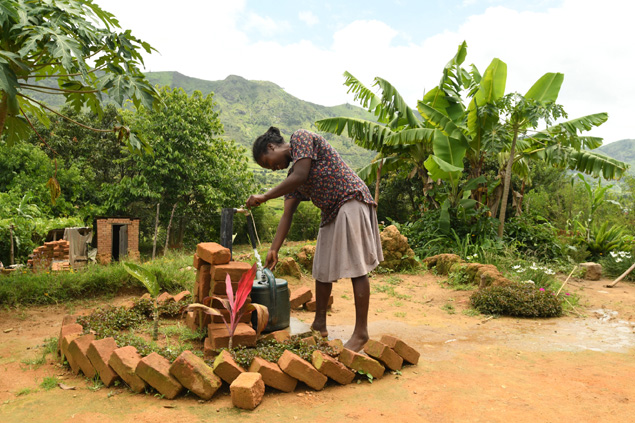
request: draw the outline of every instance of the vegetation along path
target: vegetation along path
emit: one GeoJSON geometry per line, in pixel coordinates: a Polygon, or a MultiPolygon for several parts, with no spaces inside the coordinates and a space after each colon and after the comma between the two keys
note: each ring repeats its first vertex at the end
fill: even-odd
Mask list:
{"type": "MultiPolygon", "coordinates": [[[[191,394],[172,401],[132,393],[123,387],[108,388],[74,375],[48,355],[45,364],[37,365],[47,339],[57,334],[63,316],[70,312],[88,313],[104,301],[84,301],[64,305],[0,311],[0,422],[44,421],[49,422],[176,422],[219,421],[230,418],[240,421],[368,421],[499,422],[630,421],[635,412],[635,386],[632,382],[635,366],[635,285],[626,282],[613,289],[602,288],[607,280],[595,281],[574,280],[567,287],[581,298],[578,313],[556,319],[491,318],[471,312],[469,305],[470,292],[445,289],[441,278],[429,273],[374,275],[369,329],[372,339],[388,333],[401,337],[423,353],[419,365],[404,368],[401,374],[387,374],[383,379],[344,386],[333,386],[317,393],[302,385],[293,393],[267,392],[262,404],[253,412],[240,411],[232,406],[228,390],[217,393],[211,401],[203,402],[191,394]],[[47,390],[43,381],[54,376],[75,390],[64,390],[54,385],[47,390]]],[[[353,303],[350,283],[342,282],[334,287],[335,303],[329,317],[330,336],[344,338],[352,332],[353,303]]],[[[310,323],[313,314],[303,311],[293,311],[294,317],[310,323]]],[[[292,288],[312,283],[303,275],[301,280],[289,278],[292,288]]],[[[125,303],[131,296],[118,296],[110,303],[125,303]]]]}

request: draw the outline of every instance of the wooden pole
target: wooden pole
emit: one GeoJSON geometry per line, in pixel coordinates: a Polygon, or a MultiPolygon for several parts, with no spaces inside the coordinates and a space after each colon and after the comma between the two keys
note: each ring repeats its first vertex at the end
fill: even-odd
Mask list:
{"type": "Polygon", "coordinates": [[[635,263],[621,275],[613,282],[610,284],[605,285],[605,287],[610,288],[612,288],[619,282],[635,269],[635,263]]]}
{"type": "Polygon", "coordinates": [[[169,222],[166,233],[166,238],[163,255],[165,256],[167,253],[169,237],[172,224],[173,218],[177,204],[176,202],[173,206],[170,217],[169,222]]]}
{"type": "Polygon", "coordinates": [[[14,265],[15,264],[14,259],[14,235],[13,233],[14,225],[10,225],[9,227],[10,237],[10,265],[14,265]]]}
{"type": "Polygon", "coordinates": [[[160,203],[157,203],[157,209],[156,214],[155,227],[153,245],[152,259],[154,260],[156,251],[156,246],[158,229],[159,219],[159,215],[160,203]]]}

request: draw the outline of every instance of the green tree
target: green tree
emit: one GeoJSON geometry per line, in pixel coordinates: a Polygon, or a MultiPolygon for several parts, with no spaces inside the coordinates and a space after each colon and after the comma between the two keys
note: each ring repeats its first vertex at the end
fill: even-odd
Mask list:
{"type": "Polygon", "coordinates": [[[147,218],[154,215],[156,202],[166,206],[161,208],[161,225],[166,228],[169,223],[172,209],[175,204],[176,230],[171,244],[180,245],[187,230],[194,240],[208,239],[215,234],[220,225],[219,220],[221,207],[239,207],[251,192],[256,189],[253,176],[247,169],[247,160],[244,148],[237,146],[234,142],[222,139],[223,127],[218,114],[214,109],[213,94],[204,97],[198,90],[189,97],[184,90],[164,87],[159,90],[165,107],[155,111],[144,107],[124,113],[132,128],[144,136],[149,141],[153,154],[139,155],[128,153],[112,164],[121,169],[121,177],[113,184],[101,185],[107,195],[106,208],[112,213],[123,213],[146,217],[146,222],[154,221],[147,218]]]}
{"type": "MultiPolygon", "coordinates": [[[[149,107],[157,103],[156,91],[146,80],[138,67],[143,64],[141,49],[149,53],[154,50],[150,45],[134,37],[129,30],[116,32],[120,27],[115,17],[90,0],[65,0],[43,1],[0,0],[0,30],[2,34],[0,41],[0,136],[4,134],[9,145],[27,138],[30,129],[34,127],[29,115],[48,126],[49,121],[46,110],[58,113],[43,103],[32,98],[29,92],[39,92],[63,97],[77,112],[84,107],[101,114],[101,99],[105,94],[121,105],[128,97],[137,106],[143,105],[149,107]]],[[[141,150],[145,145],[125,127],[120,124],[100,131],[116,132],[120,140],[125,139],[132,150],[141,150]]]]}

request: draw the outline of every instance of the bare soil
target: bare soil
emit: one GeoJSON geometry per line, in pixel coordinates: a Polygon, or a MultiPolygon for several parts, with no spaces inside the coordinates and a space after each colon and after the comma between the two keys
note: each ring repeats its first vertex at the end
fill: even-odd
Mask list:
{"type": "MultiPolygon", "coordinates": [[[[316,392],[300,384],[294,393],[267,392],[263,402],[253,413],[232,408],[228,388],[216,394],[212,400],[204,402],[191,394],[172,401],[158,398],[151,394],[137,395],[122,387],[93,389],[93,382],[74,375],[48,355],[46,364],[36,368],[24,363],[40,355],[45,338],[57,337],[63,316],[70,312],[86,314],[103,303],[120,304],[130,300],[130,295],[107,300],[85,300],[57,306],[24,308],[0,311],[0,422],[187,422],[232,420],[256,422],[404,421],[409,422],[634,422],[635,405],[635,283],[621,283],[612,289],[602,287],[609,281],[571,281],[564,290],[580,296],[580,305],[565,317],[554,319],[489,318],[468,312],[470,291],[452,291],[439,284],[443,279],[427,273],[418,275],[375,275],[371,280],[370,336],[376,340],[383,334],[393,334],[408,342],[423,354],[418,365],[405,367],[400,375],[386,373],[383,379],[340,387],[330,383],[324,391],[316,392]],[[56,376],[76,390],[42,389],[40,384],[45,376],[56,376]]],[[[329,316],[330,337],[346,340],[352,331],[354,309],[351,282],[342,281],[333,288],[335,302],[329,316]]],[[[293,316],[308,323],[312,322],[312,312],[293,311],[293,316]]],[[[304,277],[300,280],[290,279],[291,286],[310,285],[313,281],[304,277]]]]}

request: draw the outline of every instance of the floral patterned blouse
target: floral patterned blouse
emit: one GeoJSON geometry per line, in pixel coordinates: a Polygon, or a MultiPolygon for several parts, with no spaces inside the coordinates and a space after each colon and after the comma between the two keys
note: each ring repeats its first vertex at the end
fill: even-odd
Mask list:
{"type": "MultiPolygon", "coordinates": [[[[295,191],[284,196],[284,198],[297,198],[303,201],[311,200],[315,206],[321,210],[321,227],[334,220],[343,204],[352,199],[356,199],[370,205],[377,205],[373,199],[367,186],[359,177],[342,159],[338,152],[321,136],[306,130],[297,130],[290,136],[290,148],[293,164],[304,158],[311,158],[311,166],[307,181],[295,191]]],[[[288,173],[289,176],[293,171],[293,165],[288,173]]]]}

